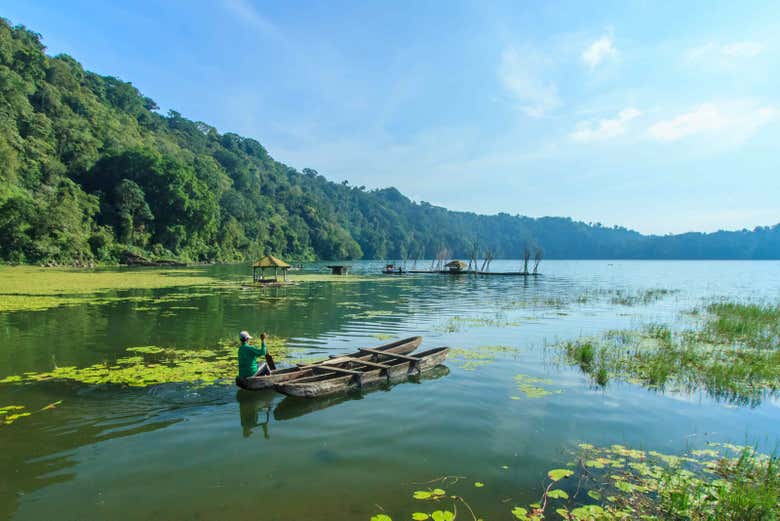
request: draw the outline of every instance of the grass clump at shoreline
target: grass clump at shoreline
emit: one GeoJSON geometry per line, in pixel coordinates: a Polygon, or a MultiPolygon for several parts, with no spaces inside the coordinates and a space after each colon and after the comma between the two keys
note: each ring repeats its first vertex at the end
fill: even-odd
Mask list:
{"type": "Polygon", "coordinates": [[[577,365],[598,384],[605,385],[610,379],[619,378],[661,390],[695,391],[703,389],[714,397],[740,405],[757,405],[768,395],[780,390],[780,307],[773,305],[749,304],[727,302],[709,304],[702,313],[703,324],[698,328],[674,332],[664,324],[649,324],[636,331],[611,331],[596,339],[590,338],[567,342],[560,344],[567,362],[577,365]]]}

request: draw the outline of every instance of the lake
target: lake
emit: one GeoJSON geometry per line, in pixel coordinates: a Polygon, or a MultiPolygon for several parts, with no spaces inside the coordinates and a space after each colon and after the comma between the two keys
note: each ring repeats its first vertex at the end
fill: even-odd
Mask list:
{"type": "MultiPolygon", "coordinates": [[[[19,374],[23,382],[0,384],[0,406],[18,405],[33,413],[0,428],[0,518],[19,520],[56,519],[205,520],[250,516],[265,520],[367,520],[382,511],[396,520],[407,519],[422,506],[412,492],[436,486],[466,499],[476,518],[512,520],[511,507],[535,502],[544,490],[548,470],[566,465],[579,444],[612,445],[676,454],[717,442],[753,445],[771,453],[780,443],[780,401],[771,393],[758,403],[743,404],[704,390],[659,390],[615,378],[602,388],[561,357],[555,343],[656,322],[681,329],[697,322],[688,311],[719,298],[773,302],[780,300],[780,262],[618,261],[543,261],[538,278],[433,275],[380,276],[384,262],[352,262],[354,275],[337,280],[324,277],[281,288],[245,288],[252,272],[245,266],[198,266],[187,271],[216,284],[121,289],[72,305],[0,313],[0,379],[19,374]],[[229,378],[220,383],[174,382],[139,387],[63,380],[26,381],[24,374],[51,371],[56,367],[118,366],[133,347],[154,346],[190,351],[214,349],[244,329],[271,334],[270,351],[281,338],[294,358],[319,358],[414,335],[425,336],[421,349],[447,345],[454,349],[445,366],[410,381],[355,394],[308,401],[290,399],[273,392],[239,393],[229,378]]],[[[518,270],[519,261],[493,261],[493,271],[518,270]]],[[[304,272],[322,273],[320,264],[308,264],[304,272]]],[[[458,519],[473,519],[461,504],[458,519]]],[[[30,289],[38,282],[29,274],[30,289]]]]}

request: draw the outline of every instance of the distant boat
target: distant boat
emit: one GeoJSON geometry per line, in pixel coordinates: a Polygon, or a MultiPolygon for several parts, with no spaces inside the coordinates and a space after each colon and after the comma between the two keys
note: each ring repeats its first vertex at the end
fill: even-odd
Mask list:
{"type": "Polygon", "coordinates": [[[385,274],[401,274],[405,273],[405,272],[402,267],[398,266],[396,266],[393,264],[387,264],[384,269],[383,272],[385,274]]]}

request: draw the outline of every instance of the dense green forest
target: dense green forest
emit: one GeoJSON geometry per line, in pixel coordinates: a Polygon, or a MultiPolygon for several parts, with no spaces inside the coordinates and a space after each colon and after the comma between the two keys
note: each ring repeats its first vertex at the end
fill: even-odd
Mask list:
{"type": "Polygon", "coordinates": [[[291,259],[432,258],[445,247],[454,256],[467,257],[476,242],[499,258],[518,258],[527,244],[542,247],[547,258],[780,258],[780,225],[735,232],[693,233],[671,236],[647,236],[619,227],[610,228],[554,217],[536,219],[506,214],[489,216],[450,211],[424,202],[414,203],[394,188],[375,190],[335,183],[307,168],[300,172],[272,159],[260,142],[231,133],[221,134],[205,123],[191,121],[174,111],[162,116],[153,100],[142,95],[131,83],[89,72],[69,55],[47,56],[39,35],[1,19],[0,24],[0,261],[11,262],[87,264],[95,262],[118,262],[128,251],[154,258],[176,258],[193,261],[238,261],[272,253],[291,259]]]}

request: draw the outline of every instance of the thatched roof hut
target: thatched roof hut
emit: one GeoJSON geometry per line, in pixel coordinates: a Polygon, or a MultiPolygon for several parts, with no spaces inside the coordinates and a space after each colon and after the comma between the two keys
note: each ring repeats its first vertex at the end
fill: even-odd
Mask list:
{"type": "Polygon", "coordinates": [[[270,268],[274,267],[279,268],[290,268],[289,264],[271,255],[267,255],[253,264],[253,268],[270,268]]]}
{"type": "Polygon", "coordinates": [[[276,282],[278,278],[278,272],[281,268],[283,275],[283,280],[287,282],[287,272],[291,266],[282,260],[270,255],[265,256],[253,264],[253,282],[276,282]],[[264,274],[266,269],[274,269],[274,279],[266,279],[264,274]],[[260,276],[258,277],[257,272],[258,268],[260,271],[260,276]]]}

